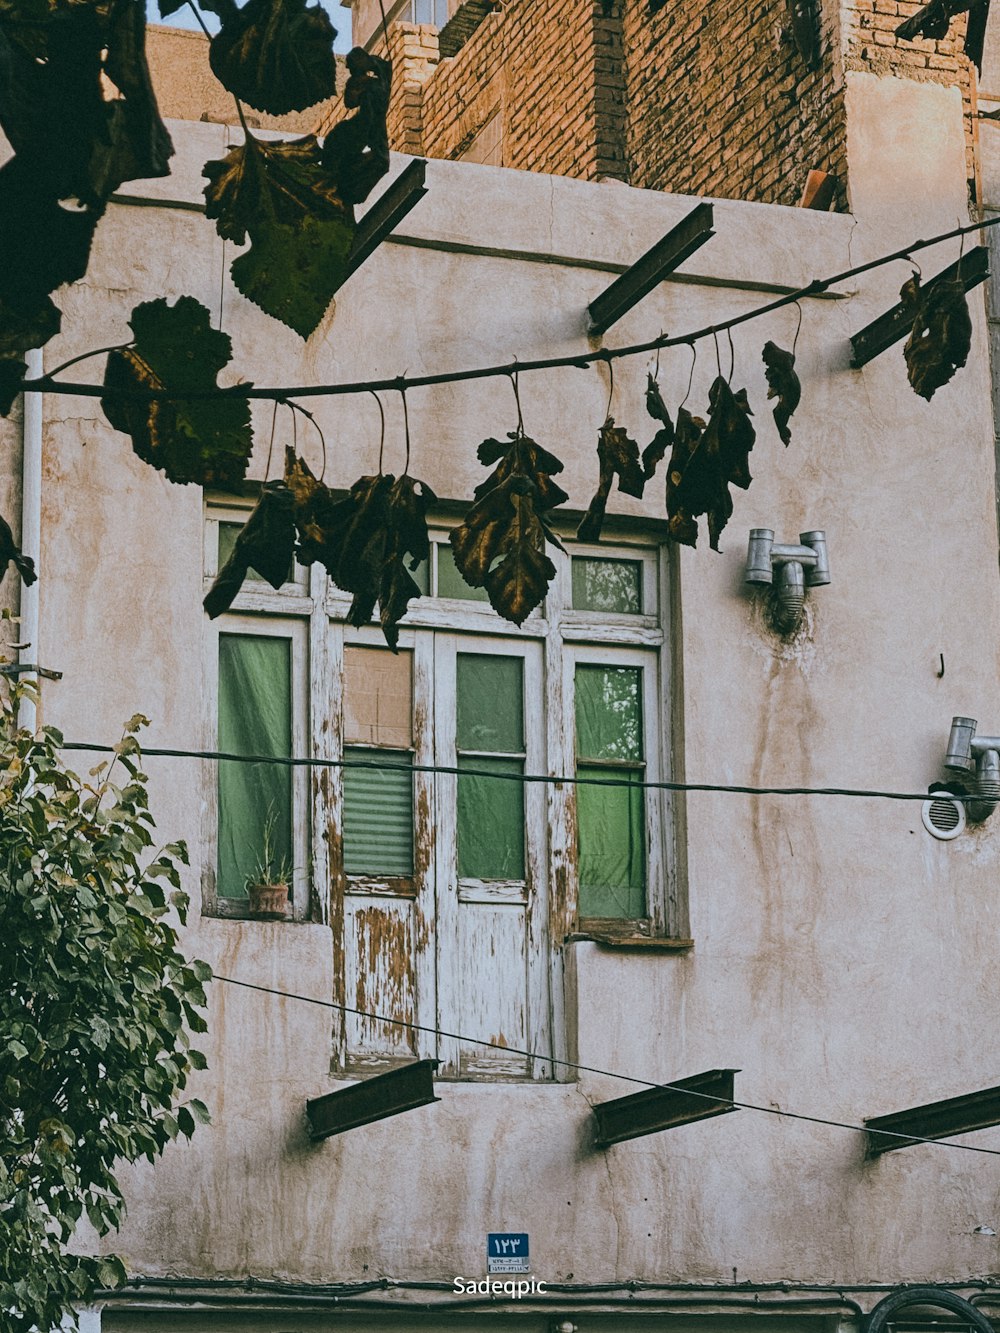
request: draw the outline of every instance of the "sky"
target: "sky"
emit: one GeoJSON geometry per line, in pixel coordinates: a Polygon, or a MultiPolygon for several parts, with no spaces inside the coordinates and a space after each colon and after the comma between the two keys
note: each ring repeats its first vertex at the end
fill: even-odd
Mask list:
{"type": "MultiPolygon", "coordinates": [[[[328,12],[337,31],[335,50],[339,53],[346,53],[351,47],[351,10],[333,0],[319,0],[328,12]]],[[[189,6],[185,4],[166,20],[160,19],[157,0],[147,0],[147,15],[151,22],[165,22],[171,26],[197,29],[199,26],[189,6]]],[[[206,24],[213,32],[217,27],[217,21],[212,14],[205,14],[206,24]]]]}

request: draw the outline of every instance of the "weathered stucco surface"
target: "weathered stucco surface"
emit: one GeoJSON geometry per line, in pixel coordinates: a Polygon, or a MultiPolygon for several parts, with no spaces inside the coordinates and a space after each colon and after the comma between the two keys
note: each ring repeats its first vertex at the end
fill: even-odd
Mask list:
{"type": "MultiPolygon", "coordinates": [[[[134,1274],[283,1277],[318,1283],[382,1276],[443,1280],[479,1270],[487,1230],[529,1231],[536,1274],[551,1281],[730,1280],[854,1283],[953,1279],[997,1271],[1000,1211],[990,1160],[940,1147],[917,1147],[865,1164],[861,1135],[748,1110],[598,1152],[590,1148],[590,1102],[625,1094],[630,1086],[591,1074],[560,1084],[441,1083],[439,1104],[312,1146],[304,1135],[304,1100],[330,1089],[331,1016],[323,1009],[213,984],[208,1071],[199,1081],[215,1122],[158,1164],[129,1172],[129,1220],[114,1244],[134,1274]]],[[[759,349],[767,338],[790,346],[798,319],[793,306],[734,333],[734,386],[747,385],[758,432],[751,490],[739,493],[721,552],[680,550],[677,770],[691,781],[921,790],[938,775],[951,714],[966,713],[997,729],[999,610],[990,379],[981,293],[973,294],[974,338],[968,365],[928,405],[908,388],[900,347],[852,372],[847,338],[891,304],[907,270],[901,263],[842,284],[835,299],[803,301],[797,360],[805,391],[786,450],[772,424],[759,349]],[[771,636],[742,580],[748,530],[772,526],[783,539],[826,528],[834,581],[808,598],[806,626],[791,643],[771,636]]],[[[697,793],[685,800],[692,952],[647,955],[572,943],[570,1018],[582,1063],[652,1080],[735,1066],[740,1100],[848,1122],[991,1085],[995,1080],[998,822],[946,844],[930,840],[913,803],[697,793]]],[[[196,211],[113,204],[99,230],[88,278],[62,295],[64,335],[44,352],[50,367],[92,346],[123,340],[135,301],[190,292],[217,313],[235,341],[230,377],[286,385],[434,371],[587,349],[586,303],[693,206],[685,197],[432,161],[427,197],[345,287],[308,345],[243,301],[223,275],[234,253],[196,211]]],[[[165,483],[105,424],[93,399],[49,396],[46,406],[40,656],[65,675],[46,685],[43,716],[74,738],[111,742],[130,713],[149,715],[148,744],[197,748],[211,740],[203,710],[202,492],[165,483]]],[[[614,328],[609,345],[694,329],[764,302],[767,289],[829,275],[966,216],[959,93],[927,85],[892,86],[852,74],[847,97],[856,100],[855,217],[725,201],[716,204],[716,237],[614,328]],[[867,171],[894,200],[883,210],[861,186],[867,171]],[[913,136],[924,174],[913,184],[913,136]]],[[[187,944],[224,975],[321,999],[331,996],[333,963],[327,927],[198,919],[202,801],[213,774],[194,760],[147,760],[160,835],[189,839],[195,909],[187,944]]],[[[509,382],[494,380],[411,392],[412,470],[445,497],[466,498],[482,477],[474,446],[516,423],[509,382]]],[[[571,506],[584,509],[596,479],[595,439],[608,399],[606,369],[523,375],[521,395],[527,429],[566,461],[571,506]]],[[[370,398],[320,398],[311,402],[329,443],[328,482],[345,485],[377,465],[379,416],[370,398]]],[[[179,164],[174,179],[131,188],[158,201],[198,199],[200,162],[223,151],[223,128],[173,124],[179,164]]],[[[641,404],[647,366],[641,357],[616,367],[613,411],[644,444],[653,434],[641,404]]],[[[692,356],[681,348],[661,357],[661,384],[672,408],[684,397],[692,356]]],[[[699,410],[718,368],[711,341],[699,345],[689,404],[699,410]]],[[[388,400],[387,468],[399,468],[403,450],[399,401],[388,400]]],[[[663,516],[662,482],[643,504],[614,497],[615,512],[663,516]]],[[[264,475],[271,409],[259,404],[254,477],[264,475]]],[[[956,258],[954,243],[919,256],[926,275],[956,258]]],[[[1000,1129],[967,1141],[1000,1150],[1000,1129]]],[[[276,452],[291,437],[288,417],[279,416],[276,452]]],[[[299,439],[318,468],[318,446],[300,426],[299,439]]]]}

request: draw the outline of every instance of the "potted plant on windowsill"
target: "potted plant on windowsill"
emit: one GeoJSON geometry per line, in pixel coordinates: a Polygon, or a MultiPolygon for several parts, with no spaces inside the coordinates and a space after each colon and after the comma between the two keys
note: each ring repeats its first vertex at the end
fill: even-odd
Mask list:
{"type": "Polygon", "coordinates": [[[276,814],[270,809],[264,823],[260,853],[253,869],[246,879],[250,917],[261,920],[282,920],[290,917],[293,868],[288,858],[280,855],[276,846],[275,832],[276,814]]]}

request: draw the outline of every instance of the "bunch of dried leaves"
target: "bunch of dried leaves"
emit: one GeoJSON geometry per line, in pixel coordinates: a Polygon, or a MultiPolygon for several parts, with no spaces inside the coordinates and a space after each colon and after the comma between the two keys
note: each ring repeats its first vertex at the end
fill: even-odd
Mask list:
{"type": "Polygon", "coordinates": [[[251,514],[237,535],[233,549],[202,603],[210,618],[214,619],[230,608],[250,569],[254,569],[276,590],[287,580],[292,563],[296,532],[293,516],[294,495],[283,481],[266,483],[251,514]]]}
{"type": "Polygon", "coordinates": [[[599,541],[612,485],[617,476],[619,491],[637,498],[642,498],[646,476],[640,457],[638,444],[630,438],[624,428],[616,426],[613,418],[609,416],[601,428],[598,439],[599,479],[598,487],[587,511],[577,530],[577,537],[584,541],[599,541]]]}
{"type": "Polygon", "coordinates": [[[940,39],[946,36],[953,16],[968,11],[969,16],[964,43],[965,54],[976,64],[981,74],[986,29],[989,14],[990,0],[930,0],[930,2],[896,27],[895,35],[905,40],[917,38],[940,39]]]}
{"type": "Polygon", "coordinates": [[[475,500],[462,523],[449,534],[457,569],[470,586],[485,588],[491,604],[498,614],[518,625],[540,604],[556,571],[545,551],[546,540],[563,549],[549,527],[546,516],[569,497],[551,478],[563,470],[562,462],[518,429],[505,440],[487,439],[478,447],[477,456],[484,465],[498,464],[491,475],[475,490],[475,500]]]}
{"type": "Polygon", "coordinates": [[[180,297],[172,308],[163,297],[135,306],[129,321],[135,337],[132,346],[109,353],[101,405],[111,426],[131,436],[136,456],[164,471],[170,481],[231,488],[244,477],[252,448],[249,402],[239,389],[225,395],[205,393],[218,388],[215,377],[231,360],[231,341],[228,334],[210,327],[210,312],[192,297],[180,297]],[[206,396],[188,398],[144,398],[140,391],[152,389],[179,392],[190,390],[206,396]]]}
{"type": "Polygon", "coordinates": [[[718,550],[718,540],[733,510],[730,485],[747,488],[751,481],[748,459],[756,438],[745,388],[734,394],[726,380],[719,375],[709,392],[710,413],[707,423],[682,407],[678,410],[676,425],[672,425],[656,381],[650,376],[646,397],[648,413],[663,425],[644,455],[647,476],[651,476],[667,448],[671,448],[666,484],[666,504],[670,536],[679,543],[696,546],[698,535],[697,517],[707,515],[711,549],[718,550]]]}
{"type": "Polygon", "coordinates": [[[782,442],[787,446],[790,442],[791,436],[788,425],[791,416],[797,408],[801,399],[801,383],[794,369],[795,358],[792,352],[786,351],[772,341],[768,341],[763,347],[762,354],[768,388],[768,399],[777,398],[778,402],[772,411],[782,442]]]}
{"type": "Polygon", "coordinates": [[[395,651],[398,644],[398,625],[412,600],[422,594],[411,572],[430,557],[426,516],[428,507],[437,499],[429,487],[408,475],[379,474],[360,478],[340,499],[312,474],[305,462],[290,452],[286,456],[286,483],[294,499],[294,518],[300,540],[294,554],[302,565],[320,561],[338,586],[354,595],[347,619],[355,627],[370,623],[377,601],[380,621],[387,644],[395,651]]]}
{"type": "Polygon", "coordinates": [[[904,347],[909,383],[919,395],[930,401],[936,390],[951,379],[957,369],[965,365],[970,351],[972,329],[964,287],[960,280],[936,280],[922,289],[919,275],[915,272],[902,287],[900,296],[908,318],[912,319],[912,329],[904,347]]]}

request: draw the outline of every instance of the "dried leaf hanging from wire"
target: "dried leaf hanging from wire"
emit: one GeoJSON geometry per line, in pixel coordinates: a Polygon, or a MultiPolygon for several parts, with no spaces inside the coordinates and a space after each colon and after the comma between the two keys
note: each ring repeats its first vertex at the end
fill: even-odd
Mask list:
{"type": "Polygon", "coordinates": [[[494,473],[475,490],[475,501],[462,523],[449,534],[457,569],[469,586],[485,588],[496,613],[518,625],[540,604],[556,571],[545,552],[546,540],[562,548],[546,522],[545,515],[569,497],[551,478],[563,470],[562,462],[519,430],[509,434],[509,443],[487,438],[476,453],[483,464],[497,463],[494,473]]]}
{"type": "Polygon", "coordinates": [[[600,430],[597,449],[599,461],[599,484],[588,510],[577,531],[577,538],[583,541],[599,541],[611,488],[617,475],[619,491],[640,499],[644,491],[645,475],[637,443],[629,437],[625,428],[615,426],[614,419],[609,416],[600,430]]]}
{"type": "Polygon", "coordinates": [[[14,540],[12,530],[4,519],[0,516],[0,580],[5,575],[9,564],[13,563],[25,585],[29,586],[35,582],[37,577],[33,560],[29,557],[24,556],[14,540]]]}
{"type": "Polygon", "coordinates": [[[107,392],[100,402],[111,426],[131,436],[135,453],[175,482],[231,487],[244,477],[252,448],[249,401],[238,391],[199,398],[143,399],[128,396],[142,389],[207,391],[217,389],[216,376],[231,360],[231,340],[226,333],[210,328],[210,312],[192,297],[183,296],[172,307],[162,298],[135,306],[129,322],[135,336],[133,346],[109,353],[104,381],[107,392]]]}
{"type": "Polygon", "coordinates": [[[922,289],[919,275],[915,273],[901,288],[900,297],[908,315],[913,321],[911,332],[904,347],[909,383],[919,395],[930,401],[936,390],[951,379],[957,369],[966,364],[971,345],[972,326],[963,284],[958,280],[937,280],[922,289]]]}
{"type": "Polygon", "coordinates": [[[777,398],[778,402],[773,410],[774,419],[781,439],[786,446],[790,443],[791,436],[788,426],[789,419],[798,407],[801,397],[801,383],[794,369],[795,357],[791,352],[783,350],[771,340],[763,346],[762,355],[768,387],[768,399],[777,398]]]}
{"type": "Polygon", "coordinates": [[[975,62],[981,73],[985,32],[989,11],[989,0],[933,0],[895,28],[895,35],[904,40],[913,40],[921,37],[938,41],[947,36],[952,17],[963,12],[970,12],[965,42],[965,54],[975,62]]]}
{"type": "Polygon", "coordinates": [[[650,374],[647,379],[646,400],[647,411],[653,419],[661,422],[661,428],[642,454],[642,468],[644,477],[647,481],[654,475],[657,467],[673,444],[674,436],[674,426],[661,394],[658,381],[650,374]]]}
{"type": "Polygon", "coordinates": [[[242,245],[249,235],[250,249],[235,259],[230,270],[235,285],[250,300],[306,338],[315,330],[344,277],[355,231],[352,209],[345,203],[330,172],[321,163],[318,142],[312,135],[293,141],[264,142],[248,136],[245,143],[231,150],[224,159],[207,163],[203,173],[210,179],[205,191],[207,217],[215,219],[219,236],[242,245]]]}
{"type": "Polygon", "coordinates": [[[336,72],[333,44],[337,34],[325,10],[318,4],[307,4],[305,0],[248,0],[241,10],[230,0],[226,3],[215,2],[223,20],[221,29],[211,40],[209,55],[212,71],[227,90],[256,109],[275,116],[301,110],[334,95],[336,72]]]}
{"type": "Polygon", "coordinates": [[[212,620],[230,608],[250,569],[254,569],[276,590],[287,580],[292,561],[296,535],[293,514],[294,496],[283,482],[277,481],[264,484],[256,505],[237,535],[232,552],[217,576],[202,605],[212,620]]]}
{"type": "Polygon", "coordinates": [[[334,178],[340,197],[349,206],[366,200],[375,184],[388,172],[390,163],[387,126],[386,122],[391,88],[392,63],[355,46],[345,58],[349,75],[343,94],[344,106],[356,114],[336,124],[325,138],[322,153],[322,165],[334,178]]]}
{"type": "Polygon", "coordinates": [[[751,414],[745,388],[734,394],[726,380],[719,375],[709,391],[710,416],[706,425],[682,409],[679,413],[667,482],[667,508],[670,531],[676,541],[695,546],[698,533],[696,517],[706,514],[711,548],[717,551],[719,538],[734,509],[729,485],[747,488],[752,480],[747,459],[755,441],[755,431],[749,419],[751,414]]]}
{"type": "Polygon", "coordinates": [[[422,594],[411,572],[428,559],[430,550],[426,518],[427,509],[436,497],[427,485],[411,477],[382,474],[360,478],[340,500],[313,476],[305,463],[290,453],[286,455],[286,482],[295,499],[295,516],[300,535],[295,557],[303,564],[321,561],[337,585],[354,596],[348,615],[349,623],[359,626],[369,623],[378,601],[380,622],[388,645],[395,651],[398,643],[398,624],[406,612],[410,601],[422,594]]]}

